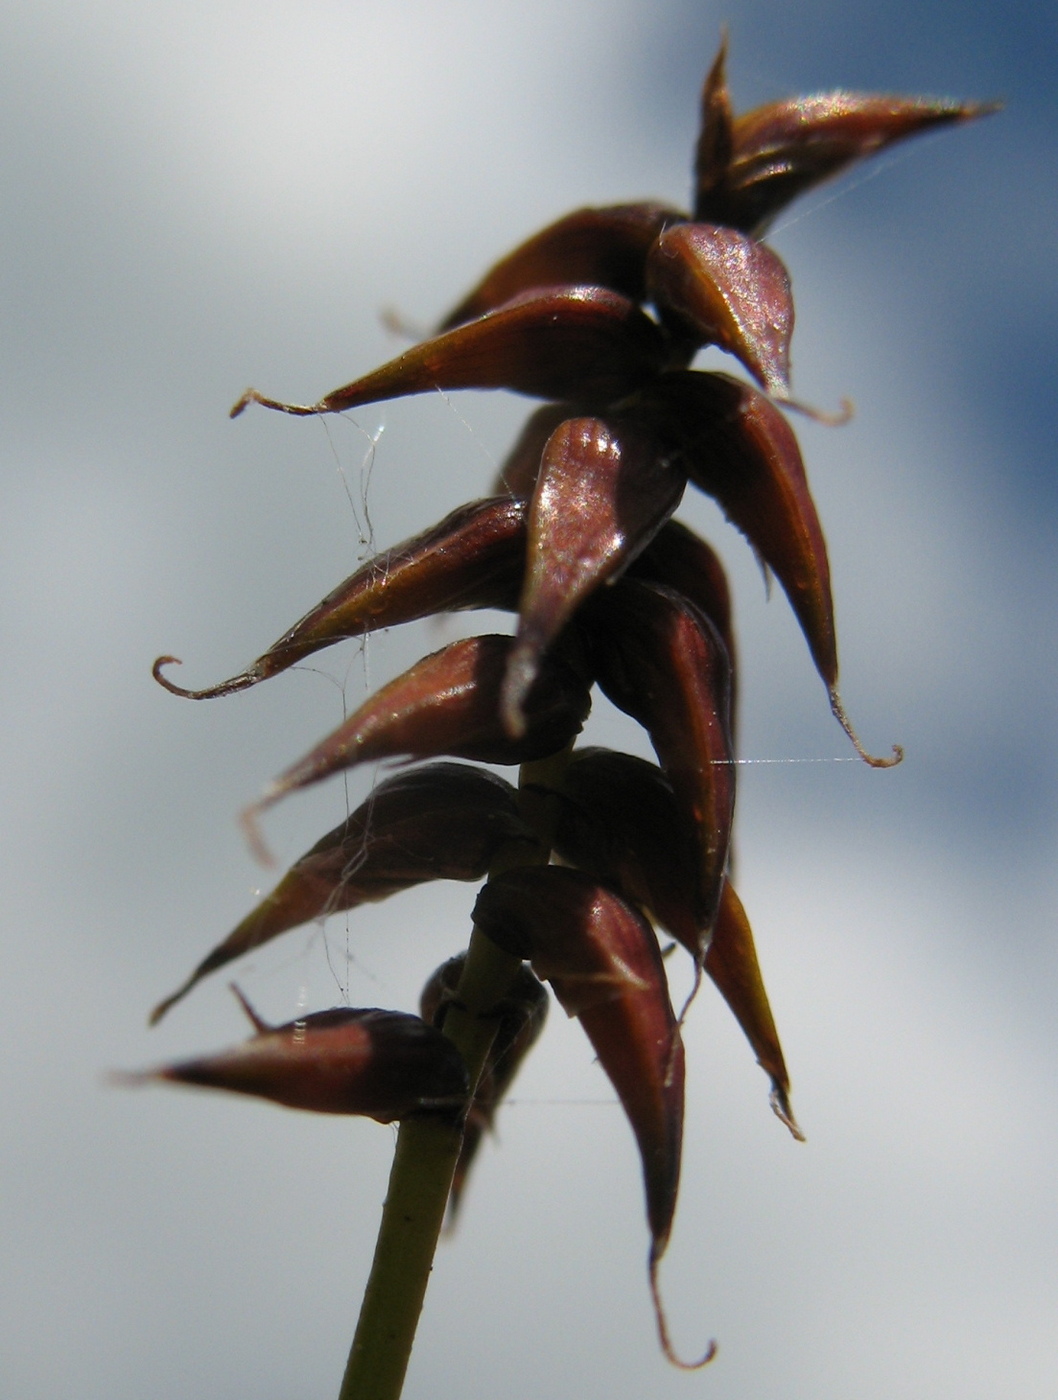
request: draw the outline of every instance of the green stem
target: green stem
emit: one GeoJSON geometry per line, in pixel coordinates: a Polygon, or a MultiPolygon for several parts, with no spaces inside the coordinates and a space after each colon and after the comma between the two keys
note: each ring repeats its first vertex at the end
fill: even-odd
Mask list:
{"type": "MultiPolygon", "coordinates": [[[[410,1118],[401,1124],[371,1272],[338,1400],[399,1400],[462,1143],[464,1121],[438,1117],[410,1118]]],[[[467,1065],[471,1101],[499,1023],[492,1011],[509,990],[521,961],[504,952],[474,928],[455,1001],[448,1008],[442,1030],[458,1047],[467,1065]]],[[[529,851],[523,843],[511,843],[499,853],[490,871],[491,876],[517,865],[548,863],[558,806],[547,790],[559,786],[570,753],[568,748],[550,758],[522,766],[519,797],[522,814],[540,837],[540,846],[529,851]]]]}

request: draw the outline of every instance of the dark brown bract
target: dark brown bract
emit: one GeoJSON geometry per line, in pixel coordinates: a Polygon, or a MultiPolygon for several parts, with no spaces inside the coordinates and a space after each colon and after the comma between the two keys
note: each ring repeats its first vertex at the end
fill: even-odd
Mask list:
{"type": "MultiPolygon", "coordinates": [[[[290,928],[433,879],[487,880],[473,911],[478,933],[508,956],[503,980],[486,990],[472,947],[429,980],[419,1017],[374,1011],[321,1013],[277,1030],[262,1027],[243,1050],[157,1072],[161,1078],[217,1085],[330,1112],[368,1113],[382,1121],[437,1112],[466,1124],[457,1194],[478,1142],[544,1020],[547,980],[567,1013],[579,1018],[624,1107],[641,1155],[650,1233],[651,1286],[672,1226],[680,1169],[685,1055],[655,929],[671,934],[722,992],[772,1083],[772,1105],[796,1137],[786,1069],[744,909],[728,879],[735,800],[735,656],[727,582],[711,546],[673,518],[688,483],[713,498],[784,587],[837,717],[867,762],[887,767],[900,758],[871,759],[852,734],[837,692],[838,662],[827,548],[796,439],[787,419],[794,310],[788,272],[760,235],[788,201],[857,161],[925,128],[970,120],[991,107],[844,92],[775,103],[735,118],[727,90],[723,46],[704,84],[691,213],[653,202],[574,211],[498,261],[425,342],[304,407],[246,391],[232,416],[252,403],[307,416],[435,390],[502,388],[548,401],[531,416],[490,497],[460,507],[438,525],[372,559],[289,630],[247,670],[200,691],[180,688],[155,665],[155,677],[172,693],[202,700],[255,685],[336,641],[451,609],[498,608],[517,613],[513,636],[473,636],[426,657],[366,701],[344,724],[278,777],[244,816],[259,851],[258,819],[271,803],[354,765],[379,759],[432,760],[381,783],[368,801],[306,854],[154,1013],[155,1021],[205,975],[290,928]],[[645,729],[659,762],[575,746],[596,686],[645,729]],[[475,1006],[496,1040],[467,1080],[450,1034],[451,1009],[475,1006]],[[726,350],[752,380],[690,368],[704,345],[726,350]],[[495,774],[450,759],[522,767],[519,789],[495,774]]],[[[674,1356],[658,1306],[661,1343],[674,1356]]]]}

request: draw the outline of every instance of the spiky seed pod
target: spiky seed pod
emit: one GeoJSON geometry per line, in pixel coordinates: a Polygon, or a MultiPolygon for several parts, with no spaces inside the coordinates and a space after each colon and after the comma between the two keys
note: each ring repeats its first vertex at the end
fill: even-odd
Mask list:
{"type": "Polygon", "coordinates": [[[789,397],[790,341],[793,332],[794,312],[788,273],[778,256],[765,245],[731,229],[709,224],[685,223],[667,230],[653,243],[647,258],[648,291],[661,316],[697,345],[714,345],[734,355],[765,390],[782,399],[789,397]]]}
{"type": "Polygon", "coordinates": [[[662,437],[637,423],[609,415],[606,419],[582,417],[567,420],[554,431],[545,445],[529,510],[526,571],[519,607],[519,623],[503,686],[501,705],[506,732],[516,737],[525,731],[523,706],[547,650],[583,600],[619,574],[651,540],[680,503],[687,477],[662,437]]]}
{"type": "Polygon", "coordinates": [[[550,982],[566,1013],[580,1020],[625,1109],[640,1148],[651,1232],[659,1255],[668,1239],[676,1202],[682,1133],[684,1059],[657,943],[649,924],[617,895],[580,872],[552,867],[510,871],[485,885],[474,908],[474,920],[493,941],[518,957],[529,958],[536,973],[550,982]]]}
{"type": "Polygon", "coordinates": [[[470,503],[454,511],[435,527],[375,556],[328,595],[243,672],[216,685],[200,690],[183,689],[162,673],[163,667],[178,661],[166,655],[154,663],[154,679],[173,693],[191,699],[215,698],[243,690],[281,672],[337,642],[447,611],[480,608],[514,607],[520,589],[525,543],[525,504],[506,495],[470,503]]]}
{"type": "Polygon", "coordinates": [[[659,204],[644,203],[600,208],[585,208],[567,215],[525,242],[496,264],[440,325],[441,332],[484,315],[523,293],[561,285],[591,285],[607,288],[639,302],[645,295],[645,260],[650,248],[663,229],[688,217],[679,211],[659,204]]]}
{"type": "Polygon", "coordinates": [[[374,1010],[324,1012],[273,1030],[250,1013],[259,1034],[233,1052],[156,1071],[154,1077],[219,1085],[329,1112],[366,1112],[384,1121],[442,1110],[466,1125],[461,1172],[542,1018],[541,988],[517,959],[528,959],[584,1027],[624,1106],[642,1157],[651,1241],[650,1278],[663,1350],[676,1364],[658,1298],[657,1267],[671,1230],[680,1167],[684,1057],[651,918],[678,938],[719,987],[772,1080],[774,1105],[793,1132],[788,1077],[745,912],[727,877],[734,804],[734,642],[727,582],[710,545],[670,519],[687,479],[713,497],[785,588],[837,717],[868,762],[884,767],[899,759],[871,759],[851,729],[837,693],[837,651],[827,549],[795,437],[774,401],[788,401],[793,305],[786,268],[759,237],[780,208],[823,179],[915,132],[984,115],[992,106],[840,92],[772,103],[736,117],[727,87],[725,40],[703,85],[692,213],[651,202],[578,210],[534,235],[495,264],[445,319],[438,334],[310,405],[291,405],[247,390],[232,416],[252,402],[305,416],[441,389],[502,388],[544,399],[501,468],[496,498],[472,504],[356,571],[244,672],[206,690],[182,690],[155,665],[155,677],[172,692],[198,699],[240,691],[345,637],[456,608],[518,608],[517,637],[470,637],[423,659],[364,703],[342,726],[276,780],[247,815],[247,825],[280,796],[369,759],[453,756],[527,767],[519,798],[499,779],[451,764],[433,764],[385,782],[361,808],[313,847],[155,1015],[213,968],[304,920],[390,894],[425,879],[491,877],[474,906],[479,927],[466,962],[445,964],[424,992],[423,1016],[465,1032],[487,1069],[471,1103],[464,1061],[445,1033],[419,1018],[374,1010]],[[661,767],[605,751],[568,752],[588,712],[592,683],[646,728],[661,767]],[[728,350],[766,392],[733,378],[686,368],[702,343],[728,350]],[[460,997],[473,987],[483,1025],[460,997]],[[500,1032],[490,1054],[486,1044],[499,1006],[500,1032]],[[551,849],[576,869],[545,865],[551,849]]]}
{"type": "Polygon", "coordinates": [[[735,774],[730,705],[730,661],[715,627],[685,598],[671,589],[627,578],[591,601],[584,622],[593,666],[602,690],[616,705],[644,726],[674,791],[682,817],[693,833],[697,848],[697,906],[700,926],[709,930],[716,915],[727,864],[735,802],[735,774]]]}
{"type": "Polygon", "coordinates": [[[253,949],[306,922],[383,899],[419,883],[437,879],[480,880],[499,851],[513,842],[529,850],[536,847],[536,837],[519,814],[514,789],[492,772],[453,763],[437,763],[407,770],[381,783],[355,812],[300,857],[277,885],[194,970],[188,979],[153,1010],[149,1021],[154,1024],[206,976],[253,949]]]}
{"type": "Polygon", "coordinates": [[[281,1105],[324,1113],[363,1115],[385,1124],[421,1114],[460,1113],[468,1095],[467,1070],[454,1044],[418,1017],[388,1010],[341,1008],[315,1013],[277,1027],[268,1026],[242,1001],[257,1031],[248,1041],[217,1054],[185,1061],[124,1078],[125,1082],[165,1081],[223,1090],[268,1099],[281,1105]]]}
{"type": "Polygon", "coordinates": [[[250,831],[258,814],[285,795],[361,763],[405,755],[421,759],[445,754],[488,763],[517,764],[548,755],[563,747],[579,732],[590,706],[589,692],[582,678],[558,657],[550,657],[527,698],[525,731],[513,739],[503,727],[499,711],[499,696],[512,647],[511,638],[489,635],[461,640],[425,658],[368,699],[350,718],[269,786],[260,800],[243,815],[250,831]]]}
{"type": "Polygon", "coordinates": [[[606,402],[627,393],[665,367],[672,359],[671,343],[634,300],[590,284],[526,293],[479,318],[415,347],[369,375],[328,393],[316,405],[298,406],[266,398],[251,389],[231,409],[235,417],[251,402],[299,416],[338,412],[399,397],[440,390],[504,388],[534,397],[606,402]]]}

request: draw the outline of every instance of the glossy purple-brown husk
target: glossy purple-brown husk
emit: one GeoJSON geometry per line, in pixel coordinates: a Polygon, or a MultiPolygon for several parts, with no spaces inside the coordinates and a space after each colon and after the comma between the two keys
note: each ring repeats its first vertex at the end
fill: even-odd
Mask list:
{"type": "Polygon", "coordinates": [[[659,415],[684,444],[689,480],[714,498],[781,582],[802,628],[816,666],[828,689],[836,684],[838,663],[829,567],[826,546],[796,438],[784,416],[766,396],[746,384],[724,375],[687,371],[662,377],[640,398],[645,412],[659,415]]]}
{"type": "Polygon", "coordinates": [[[708,938],[709,910],[700,907],[698,841],[675,799],[671,782],[657,766],[637,757],[603,748],[577,749],[569,763],[561,785],[561,814],[554,847],[562,861],[614,886],[626,898],[638,904],[697,959],[702,958],[708,938]]]}
{"type": "Polygon", "coordinates": [[[299,858],[273,890],[200,963],[181,987],[157,1006],[151,1016],[152,1025],[203,978],[247,952],[304,923],[369,902],[377,902],[414,885],[436,879],[474,880],[483,877],[496,853],[510,841],[521,843],[527,851],[535,847],[535,837],[519,815],[515,791],[500,777],[485,770],[454,763],[436,763],[404,770],[377,786],[358,809],[299,858]]]}
{"type": "Polygon", "coordinates": [[[591,660],[599,685],[612,702],[643,725],[673,788],[684,819],[695,833],[698,847],[699,907],[707,929],[715,916],[727,863],[735,801],[735,772],[731,730],[731,664],[716,628],[692,603],[672,589],[626,578],[593,599],[583,613],[591,660]]]}
{"type": "Polygon", "coordinates": [[[446,755],[488,763],[515,764],[544,757],[559,750],[579,732],[590,706],[590,695],[582,677],[553,654],[544,665],[527,699],[525,733],[518,739],[511,738],[500,721],[499,696],[512,645],[510,637],[487,635],[460,640],[426,657],[366,700],[341,726],[271,784],[255,811],[290,793],[362,762],[403,756],[425,758],[446,755]]]}
{"type": "Polygon", "coordinates": [[[935,127],[972,120],[997,110],[997,105],[841,91],[781,100],[733,117],[725,76],[726,44],[721,47],[702,92],[702,130],[697,144],[695,218],[723,224],[758,235],[789,202],[818,184],[903,139],[935,127]]]}
{"type": "Polygon", "coordinates": [[[529,958],[536,973],[549,981],[567,1013],[578,1017],[621,1101],[639,1146],[643,1167],[648,1217],[656,1255],[660,1255],[671,1229],[678,1183],[682,1137],[684,1074],[683,1050],[655,934],[644,917],[610,890],[581,872],[553,866],[513,870],[489,882],[480,894],[474,911],[475,922],[491,939],[516,956],[529,958]]]}
{"type": "Polygon", "coordinates": [[[503,689],[503,716],[508,732],[517,736],[524,727],[523,702],[536,676],[543,655],[581,602],[591,593],[616,576],[647,545],[679,504],[687,480],[683,469],[664,439],[649,429],[615,416],[569,418],[554,431],[545,447],[529,511],[525,578],[519,605],[519,623],[503,689]]]}
{"type": "Polygon", "coordinates": [[[458,306],[441,322],[442,331],[479,317],[526,292],[562,285],[592,285],[611,289],[635,301],[644,299],[644,264],[649,247],[666,226],[687,219],[687,214],[660,204],[642,203],[577,210],[537,233],[496,264],[458,306]]]}
{"type": "Polygon", "coordinates": [[[781,259],[765,245],[732,229],[705,223],[687,223],[668,229],[653,245],[647,259],[648,291],[664,320],[690,335],[697,345],[714,344],[736,357],[767,391],[783,399],[789,395],[790,340],[793,332],[794,310],[789,278],[781,259]]]}
{"type": "Polygon", "coordinates": [[[606,402],[632,390],[673,360],[672,342],[635,302],[620,294],[595,286],[564,286],[524,294],[483,316],[418,345],[364,377],[331,392],[314,405],[292,405],[248,391],[231,411],[235,417],[251,402],[298,415],[338,412],[406,395],[461,389],[506,389],[536,397],[606,402]]]}
{"type": "Polygon", "coordinates": [[[466,1067],[453,1043],[418,1017],[388,1010],[340,1008],[312,1014],[279,1027],[265,1027],[255,1018],[259,1031],[246,1042],[217,1054],[165,1066],[141,1077],[219,1089],[268,1099],[286,1106],[327,1113],[364,1115],[386,1123],[425,1113],[459,1112],[468,1094],[466,1067]]]}
{"type": "Polygon", "coordinates": [[[214,686],[190,691],[173,683],[160,669],[174,659],[166,656],[155,663],[155,678],[168,690],[191,699],[215,698],[242,690],[283,671],[336,642],[443,612],[477,608],[512,608],[516,605],[524,564],[526,503],[505,495],[472,502],[452,512],[436,526],[377,555],[337,587],[244,672],[214,686]]]}
{"type": "Polygon", "coordinates": [[[670,519],[630,567],[628,575],[670,587],[690,600],[715,626],[726,648],[731,666],[731,700],[732,734],[737,735],[738,662],[733,624],[730,591],[725,571],[716,553],[709,544],[680,521],[670,519]]]}
{"type": "Polygon", "coordinates": [[[789,1105],[789,1079],[758,961],[749,921],[734,889],[726,881],[710,939],[697,912],[694,846],[682,822],[671,784],[657,767],[633,756],[591,747],[575,753],[564,778],[562,815],[554,847],[561,859],[614,886],[624,897],[641,905],[659,925],[679,940],[704,967],[740,1024],[761,1065],[771,1078],[777,1111],[794,1127],[789,1105]]]}

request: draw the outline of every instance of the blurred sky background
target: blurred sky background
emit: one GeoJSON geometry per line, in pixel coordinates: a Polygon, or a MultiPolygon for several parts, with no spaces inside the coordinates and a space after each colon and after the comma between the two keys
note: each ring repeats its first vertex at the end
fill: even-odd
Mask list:
{"type": "MultiPolygon", "coordinates": [[[[481,493],[530,403],[500,394],[421,398],[323,422],[226,411],[245,386],[306,402],[398,352],[381,308],[428,326],[508,247],[574,206],[650,197],[685,202],[701,80],[726,20],[737,106],[838,86],[1006,100],[1001,117],[915,142],[792,208],[773,235],[797,294],[794,390],[825,409],[851,395],[858,414],[842,431],[796,422],[831,550],[846,702],[868,746],[906,745],[907,762],[883,774],[853,762],[754,764],[741,769],[738,884],[753,923],[808,1143],[795,1145],[767,1109],[767,1084],[725,1008],[707,988],[688,1025],[689,1090],[682,1199],[663,1279],[676,1344],[688,1354],[719,1338],[713,1367],[688,1378],[662,1362],[648,1304],[640,1171],[630,1133],[578,1027],[556,1011],[472,1180],[459,1234],[440,1252],[408,1381],[407,1397],[611,1400],[1054,1400],[1058,1293],[1055,619],[1056,11],[1054,4],[575,0],[205,3],[42,0],[0,8],[0,533],[0,745],[3,907],[0,1391],[17,1400],[315,1400],[336,1393],[373,1244],[394,1134],[370,1121],[326,1120],[209,1094],[109,1089],[103,1073],[224,1046],[247,1029],[220,976],[147,1033],[145,1014],[269,887],[234,824],[238,810],[374,686],[451,637],[497,624],[466,617],[336,651],[240,697],[195,706],[163,693],[148,672],[160,651],[183,657],[182,683],[201,686],[238,671],[364,558],[481,493]]],[[[346,1001],[411,1009],[431,968],[464,944],[473,888],[446,884],[290,935],[233,970],[263,1015],[276,1020],[346,1001]]],[[[730,560],[742,644],[742,754],[759,760],[849,758],[781,590],[769,602],[747,545],[700,499],[683,511],[730,560]]],[[[265,833],[287,863],[345,815],[340,779],[270,812],[265,833]]],[[[600,703],[597,740],[644,745],[600,703]]]]}

